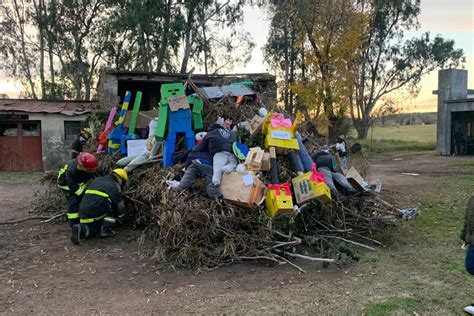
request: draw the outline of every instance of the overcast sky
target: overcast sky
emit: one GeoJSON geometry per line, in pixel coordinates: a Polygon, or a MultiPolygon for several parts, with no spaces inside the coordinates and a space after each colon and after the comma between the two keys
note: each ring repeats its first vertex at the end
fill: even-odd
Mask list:
{"type": "MultiPolygon", "coordinates": [[[[474,89],[474,0],[422,0],[422,5],[420,18],[421,28],[418,32],[411,32],[409,36],[417,36],[424,32],[429,31],[432,35],[439,34],[446,38],[454,39],[456,43],[456,48],[463,48],[467,61],[464,66],[469,72],[469,87],[474,89]]],[[[253,52],[251,61],[245,66],[235,68],[233,72],[271,72],[263,62],[263,57],[262,48],[266,41],[269,29],[269,21],[264,11],[257,8],[246,8],[245,14],[244,28],[250,33],[257,45],[253,52]]],[[[432,91],[437,89],[437,74],[434,72],[424,77],[422,84],[422,88],[418,97],[413,100],[408,100],[404,107],[411,111],[436,111],[436,97],[432,95],[432,91]]],[[[14,97],[18,96],[20,85],[8,80],[0,72],[0,93],[7,93],[10,97],[14,97]]]]}

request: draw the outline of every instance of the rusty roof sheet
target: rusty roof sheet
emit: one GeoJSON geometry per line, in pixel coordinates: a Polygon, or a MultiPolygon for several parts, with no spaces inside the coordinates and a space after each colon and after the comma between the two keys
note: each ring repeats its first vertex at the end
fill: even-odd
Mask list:
{"type": "Polygon", "coordinates": [[[0,99],[0,111],[3,112],[9,111],[35,113],[57,113],[70,116],[86,114],[89,113],[98,108],[98,103],[93,101],[44,101],[40,100],[12,99],[0,99]]]}

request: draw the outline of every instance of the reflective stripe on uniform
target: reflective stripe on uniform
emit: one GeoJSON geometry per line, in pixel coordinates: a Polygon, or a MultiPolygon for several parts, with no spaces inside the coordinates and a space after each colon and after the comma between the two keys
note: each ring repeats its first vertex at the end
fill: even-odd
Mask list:
{"type": "Polygon", "coordinates": [[[80,221],[80,223],[86,224],[96,222],[94,221],[98,221],[104,218],[108,214],[105,214],[98,217],[94,218],[89,218],[85,219],[81,218],[80,221]]]}
{"type": "Polygon", "coordinates": [[[85,191],[86,194],[93,194],[108,198],[109,198],[109,195],[106,193],[98,190],[94,190],[90,189],[85,191]]]}
{"type": "MultiPolygon", "coordinates": [[[[68,168],[68,164],[65,164],[59,171],[57,177],[57,178],[59,182],[60,177],[66,172],[68,168]]],[[[69,191],[69,187],[66,185],[67,186],[62,186],[58,183],[58,187],[64,190],[65,190],[69,191]]]]}
{"type": "MultiPolygon", "coordinates": [[[[85,194],[89,194],[101,196],[107,198],[110,203],[111,201],[108,194],[104,192],[97,190],[89,189],[85,191],[85,194]]],[[[80,222],[85,224],[94,222],[102,219],[106,217],[107,214],[105,214],[95,218],[88,218],[84,219],[82,218],[81,217],[80,222]]]]}
{"type": "Polygon", "coordinates": [[[114,224],[116,223],[116,219],[112,217],[106,216],[104,219],[104,221],[114,224]]]}
{"type": "Polygon", "coordinates": [[[78,196],[82,195],[82,194],[86,188],[86,184],[85,183],[81,183],[77,185],[79,185],[78,191],[77,189],[74,193],[76,193],[74,194],[78,196]]]}
{"type": "Polygon", "coordinates": [[[70,219],[75,219],[79,218],[79,213],[67,213],[67,218],[70,219]]]}
{"type": "Polygon", "coordinates": [[[58,185],[59,188],[63,190],[69,191],[69,187],[68,186],[64,186],[58,185]]]}
{"type": "Polygon", "coordinates": [[[108,147],[115,149],[116,149],[120,148],[120,144],[114,143],[110,143],[109,142],[108,147]]]}
{"type": "Polygon", "coordinates": [[[111,202],[110,198],[108,194],[101,191],[89,189],[85,191],[85,194],[91,194],[101,196],[106,198],[111,202]]]}

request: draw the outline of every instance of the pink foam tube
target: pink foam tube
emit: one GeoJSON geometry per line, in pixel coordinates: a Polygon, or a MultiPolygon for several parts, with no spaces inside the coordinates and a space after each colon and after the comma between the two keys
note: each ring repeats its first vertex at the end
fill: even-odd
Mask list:
{"type": "MultiPolygon", "coordinates": [[[[112,125],[113,121],[114,118],[117,111],[117,108],[115,107],[113,107],[110,112],[105,127],[104,131],[106,131],[110,129],[112,125]]],[[[104,144],[99,144],[97,150],[97,152],[98,154],[102,152],[104,146],[102,145],[104,144]]]]}

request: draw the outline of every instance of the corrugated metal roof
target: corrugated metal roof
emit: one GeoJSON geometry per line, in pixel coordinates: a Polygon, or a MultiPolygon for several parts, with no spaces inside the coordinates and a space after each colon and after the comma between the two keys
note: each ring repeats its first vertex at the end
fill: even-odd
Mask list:
{"type": "Polygon", "coordinates": [[[226,85],[228,86],[216,87],[204,87],[200,89],[204,92],[203,93],[208,97],[206,98],[213,99],[220,98],[226,95],[234,96],[238,96],[255,95],[256,93],[251,88],[247,86],[235,85],[226,85]]]}
{"type": "Polygon", "coordinates": [[[0,99],[0,111],[4,112],[8,111],[34,113],[58,113],[70,116],[86,114],[91,112],[98,107],[98,103],[93,101],[47,101],[37,100],[15,99],[0,99]]]}

